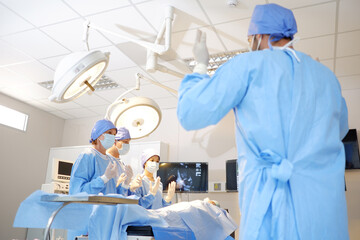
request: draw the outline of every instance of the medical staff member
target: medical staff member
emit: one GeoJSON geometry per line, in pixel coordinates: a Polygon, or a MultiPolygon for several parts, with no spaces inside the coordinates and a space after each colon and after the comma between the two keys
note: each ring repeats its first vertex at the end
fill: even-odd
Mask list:
{"type": "Polygon", "coordinates": [[[147,209],[157,209],[171,205],[171,201],[175,193],[176,182],[171,182],[168,186],[168,192],[167,196],[163,199],[162,194],[163,190],[163,186],[160,181],[160,177],[154,178],[154,175],[159,168],[160,157],[156,150],[152,149],[147,149],[142,152],[141,159],[141,163],[144,169],[142,181],[142,186],[136,190],[136,195],[140,197],[139,201],[139,205],[147,209]]]}
{"type": "Polygon", "coordinates": [[[129,152],[130,148],[130,143],[131,139],[130,134],[127,128],[123,127],[117,129],[117,133],[115,136],[115,144],[105,152],[118,163],[120,168],[119,171],[121,173],[125,173],[126,177],[126,180],[122,184],[121,186],[126,189],[130,190],[131,191],[123,194],[126,195],[133,195],[135,190],[139,187],[141,186],[141,177],[140,175],[135,177],[134,181],[131,181],[133,176],[133,172],[131,166],[126,164],[122,161],[120,157],[123,155],[125,155],[129,152]]]}
{"type": "Polygon", "coordinates": [[[256,5],[253,13],[248,31],[248,37],[252,51],[238,55],[224,64],[210,78],[206,73],[209,57],[205,40],[205,33],[199,32],[193,51],[197,62],[193,74],[186,75],[180,86],[177,113],[179,121],[186,130],[193,130],[216,124],[232,109],[235,115],[239,178],[238,186],[241,221],[239,239],[253,240],[266,239],[316,240],[320,239],[335,240],[349,239],[344,184],[345,155],[342,140],[348,130],[347,109],[338,80],[329,69],[306,54],[293,49],[294,35],[297,31],[297,25],[292,11],[275,4],[256,5]]]}
{"type": "Polygon", "coordinates": [[[125,174],[119,174],[120,164],[112,158],[106,154],[106,150],[112,147],[115,142],[115,137],[117,130],[115,126],[110,120],[103,119],[96,122],[92,130],[90,142],[93,146],[82,153],[81,153],[75,162],[72,168],[69,186],[69,194],[74,194],[82,192],[85,192],[89,194],[96,194],[103,193],[101,194],[117,193],[122,194],[128,190],[123,188],[121,186],[117,186],[117,183],[122,183],[126,178],[125,174]]]}

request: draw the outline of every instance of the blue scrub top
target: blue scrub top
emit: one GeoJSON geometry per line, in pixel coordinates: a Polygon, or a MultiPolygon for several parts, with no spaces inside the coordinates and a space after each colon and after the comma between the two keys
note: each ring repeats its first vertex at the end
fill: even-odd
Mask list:
{"type": "Polygon", "coordinates": [[[72,168],[70,181],[69,188],[69,194],[74,194],[82,192],[85,192],[89,194],[97,194],[101,193],[106,194],[112,194],[116,193],[119,194],[127,195],[128,189],[124,189],[121,185],[116,188],[117,179],[123,171],[123,169],[120,164],[115,158],[108,155],[102,154],[93,148],[89,148],[79,155],[72,168]],[[118,176],[110,180],[105,184],[101,177],[104,173],[110,161],[116,162],[118,169],[118,176]]]}
{"type": "MultiPolygon", "coordinates": [[[[150,187],[150,181],[145,175],[142,180],[142,186],[139,188],[135,190],[135,194],[139,197],[139,205],[147,209],[157,209],[168,206],[172,203],[168,203],[163,199],[162,194],[163,190],[163,186],[161,182],[160,183],[158,190],[155,196],[149,193],[150,187]]],[[[154,182],[151,183],[154,185],[154,182]]]]}
{"type": "Polygon", "coordinates": [[[295,51],[300,61],[288,50],[265,50],[240,54],[221,66],[212,77],[195,73],[186,75],[181,84],[179,91],[179,99],[177,112],[180,123],[187,130],[193,130],[216,124],[232,109],[235,115],[236,138],[238,155],[239,180],[238,185],[241,216],[240,239],[307,239],[349,239],[344,184],[345,155],[342,140],[348,130],[347,107],[341,93],[339,82],[333,73],[325,66],[303,53],[295,51]]]}

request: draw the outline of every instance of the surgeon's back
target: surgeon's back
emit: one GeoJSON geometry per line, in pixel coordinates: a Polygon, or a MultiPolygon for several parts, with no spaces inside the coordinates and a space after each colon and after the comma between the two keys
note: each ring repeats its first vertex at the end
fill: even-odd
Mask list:
{"type": "Polygon", "coordinates": [[[344,189],[344,171],[345,163],[343,146],[341,140],[348,130],[346,104],[341,95],[340,86],[335,76],[329,69],[305,54],[297,51],[294,53],[288,50],[268,50],[242,54],[229,61],[218,69],[212,78],[196,73],[188,75],[184,78],[179,90],[178,118],[184,128],[188,130],[201,128],[216,123],[226,115],[230,109],[234,110],[236,121],[236,132],[240,181],[238,186],[241,217],[240,239],[278,239],[348,239],[346,208],[344,189]]]}

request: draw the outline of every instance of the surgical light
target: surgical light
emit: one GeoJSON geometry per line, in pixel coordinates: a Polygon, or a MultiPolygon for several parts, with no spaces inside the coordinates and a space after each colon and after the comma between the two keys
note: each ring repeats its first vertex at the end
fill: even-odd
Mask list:
{"type": "Polygon", "coordinates": [[[161,120],[161,112],[160,108],[157,103],[153,100],[149,98],[143,97],[134,97],[130,98],[124,98],[117,102],[116,106],[113,107],[109,116],[109,120],[111,120],[117,127],[121,126],[127,128],[129,131],[132,139],[138,139],[147,136],[153,132],[159,125],[161,120]]]}
{"type": "Polygon", "coordinates": [[[91,51],[89,52],[79,52],[73,53],[64,58],[59,64],[56,70],[54,78],[54,85],[52,89],[52,94],[49,98],[50,101],[58,102],[59,103],[71,101],[79,97],[90,90],[94,91],[93,87],[99,80],[105,71],[109,61],[109,53],[104,53],[100,51],[91,51]]]}

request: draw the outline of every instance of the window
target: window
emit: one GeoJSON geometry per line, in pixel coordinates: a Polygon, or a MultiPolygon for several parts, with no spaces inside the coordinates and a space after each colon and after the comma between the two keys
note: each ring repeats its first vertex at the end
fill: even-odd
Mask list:
{"type": "Polygon", "coordinates": [[[28,115],[25,114],[9,108],[2,105],[0,105],[0,124],[1,124],[18,129],[22,131],[26,131],[27,123],[28,119],[28,115]]]}

